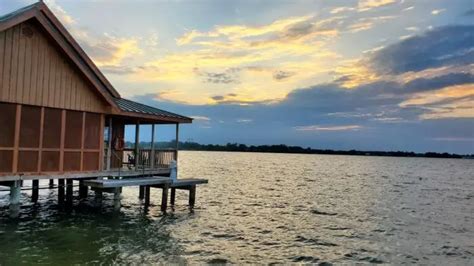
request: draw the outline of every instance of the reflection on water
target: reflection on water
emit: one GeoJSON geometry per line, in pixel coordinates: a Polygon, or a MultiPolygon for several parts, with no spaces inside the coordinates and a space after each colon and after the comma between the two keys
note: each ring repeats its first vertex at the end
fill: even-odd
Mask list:
{"type": "Polygon", "coordinates": [[[160,190],[152,191],[152,206],[147,213],[138,199],[138,189],[124,188],[121,212],[113,212],[112,195],[106,195],[102,207],[94,206],[92,191],[87,200],[80,202],[76,199],[74,209],[69,213],[57,207],[55,190],[41,190],[39,203],[35,205],[29,202],[30,192],[22,190],[22,203],[20,219],[8,219],[7,192],[0,192],[0,264],[31,263],[113,263],[200,262],[265,263],[280,262],[323,263],[347,263],[362,262],[377,263],[474,264],[474,161],[464,160],[303,155],[200,152],[180,152],[180,177],[203,177],[209,179],[210,184],[198,187],[196,211],[191,214],[187,208],[187,194],[177,191],[177,209],[164,217],[160,212],[160,190]]]}

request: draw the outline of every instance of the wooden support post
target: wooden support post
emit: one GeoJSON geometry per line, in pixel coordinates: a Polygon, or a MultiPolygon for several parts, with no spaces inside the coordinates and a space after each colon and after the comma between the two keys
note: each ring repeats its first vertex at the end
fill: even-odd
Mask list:
{"type": "Polygon", "coordinates": [[[63,179],[58,179],[58,202],[59,204],[63,204],[65,196],[65,180],[63,179]]]}
{"type": "Polygon", "coordinates": [[[136,123],[135,147],[135,170],[138,170],[139,162],[140,161],[139,158],[140,158],[139,153],[139,147],[140,137],[139,139],[140,124],[138,120],[136,123]]]}
{"type": "Polygon", "coordinates": [[[150,160],[150,166],[153,170],[154,169],[155,161],[155,144],[154,146],[155,138],[155,124],[152,124],[151,139],[151,143],[150,160]]]}
{"type": "Polygon", "coordinates": [[[122,192],[121,188],[115,188],[114,195],[114,210],[118,211],[119,209],[120,211],[121,203],[121,190],[122,192]]]}
{"type": "Polygon", "coordinates": [[[174,206],[175,204],[176,190],[175,188],[171,188],[170,203],[171,206],[174,206]]]}
{"type": "Polygon", "coordinates": [[[190,208],[194,208],[195,203],[196,191],[196,185],[192,185],[189,190],[189,204],[190,208]]]}
{"type": "Polygon", "coordinates": [[[109,120],[109,126],[108,135],[107,140],[108,138],[107,149],[107,153],[106,170],[110,170],[111,166],[112,148],[112,141],[113,143],[112,136],[112,127],[113,129],[112,117],[110,117],[109,120]]]}
{"type": "Polygon", "coordinates": [[[10,203],[9,207],[10,213],[10,217],[15,218],[19,217],[20,209],[21,189],[21,182],[19,181],[13,181],[10,187],[10,203]]]}
{"type": "Polygon", "coordinates": [[[145,206],[149,206],[150,202],[150,186],[145,186],[145,206]]]}
{"type": "Polygon", "coordinates": [[[139,199],[144,199],[145,195],[145,187],[143,186],[139,186],[139,199]]]}
{"type": "Polygon", "coordinates": [[[167,208],[168,194],[169,186],[168,184],[164,184],[162,190],[162,195],[161,210],[162,212],[166,212],[167,208]]]}
{"type": "Polygon", "coordinates": [[[33,180],[32,183],[32,196],[31,198],[32,202],[36,203],[38,201],[39,189],[39,180],[33,180]]]}
{"type": "Polygon", "coordinates": [[[50,189],[54,188],[54,179],[49,179],[49,187],[50,189]]]}
{"type": "Polygon", "coordinates": [[[73,180],[71,179],[67,179],[66,182],[66,202],[69,207],[72,206],[73,198],[73,180]]]}
{"type": "Polygon", "coordinates": [[[175,140],[176,138],[175,149],[175,153],[174,158],[176,162],[178,160],[178,156],[179,142],[179,123],[176,123],[176,130],[175,134],[176,132],[175,140]]]}
{"type": "Polygon", "coordinates": [[[79,198],[82,199],[83,199],[87,198],[88,192],[88,186],[86,186],[85,187],[84,182],[85,181],[81,180],[79,182],[79,198]]]}

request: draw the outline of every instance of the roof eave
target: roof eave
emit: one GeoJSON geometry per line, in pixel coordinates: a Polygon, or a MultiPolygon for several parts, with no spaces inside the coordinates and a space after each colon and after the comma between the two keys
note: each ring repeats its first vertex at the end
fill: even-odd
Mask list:
{"type": "Polygon", "coordinates": [[[155,123],[162,123],[177,124],[175,123],[184,124],[189,124],[193,122],[193,119],[188,117],[183,117],[179,118],[175,117],[170,117],[154,115],[149,114],[132,112],[120,111],[115,111],[114,114],[116,115],[134,118],[140,119],[141,118],[147,120],[152,120],[157,122],[155,123]]]}

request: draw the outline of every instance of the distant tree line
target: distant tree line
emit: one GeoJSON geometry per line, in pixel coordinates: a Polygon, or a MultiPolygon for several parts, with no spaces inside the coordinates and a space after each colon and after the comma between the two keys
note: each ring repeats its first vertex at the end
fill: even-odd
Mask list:
{"type": "MultiPolygon", "coordinates": [[[[375,156],[409,157],[447,158],[467,158],[474,159],[474,154],[464,155],[445,153],[428,152],[424,153],[419,153],[403,151],[370,151],[348,150],[315,149],[309,147],[305,148],[298,146],[288,146],[283,144],[277,145],[257,145],[259,146],[234,143],[227,143],[226,145],[206,144],[198,144],[200,143],[185,141],[187,142],[179,142],[179,150],[206,151],[218,151],[241,152],[251,152],[274,153],[285,153],[308,154],[346,155],[375,156]]],[[[173,140],[168,142],[155,142],[155,149],[161,149],[174,148],[177,141],[173,140]]],[[[151,148],[151,142],[140,142],[140,148],[151,148]]],[[[135,144],[131,142],[126,142],[126,147],[132,148],[135,144]]]]}

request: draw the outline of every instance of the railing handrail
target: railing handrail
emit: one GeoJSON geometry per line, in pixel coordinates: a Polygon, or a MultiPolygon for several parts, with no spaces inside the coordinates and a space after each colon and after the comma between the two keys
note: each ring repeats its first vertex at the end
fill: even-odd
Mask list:
{"type": "MultiPolygon", "coordinates": [[[[176,149],[172,148],[168,148],[164,149],[154,149],[154,151],[162,152],[171,151],[176,151],[176,149]]],[[[135,151],[135,148],[124,148],[123,151],[135,151]]],[[[149,148],[142,149],[144,148],[138,150],[141,151],[151,151],[151,149],[149,148]]]]}

